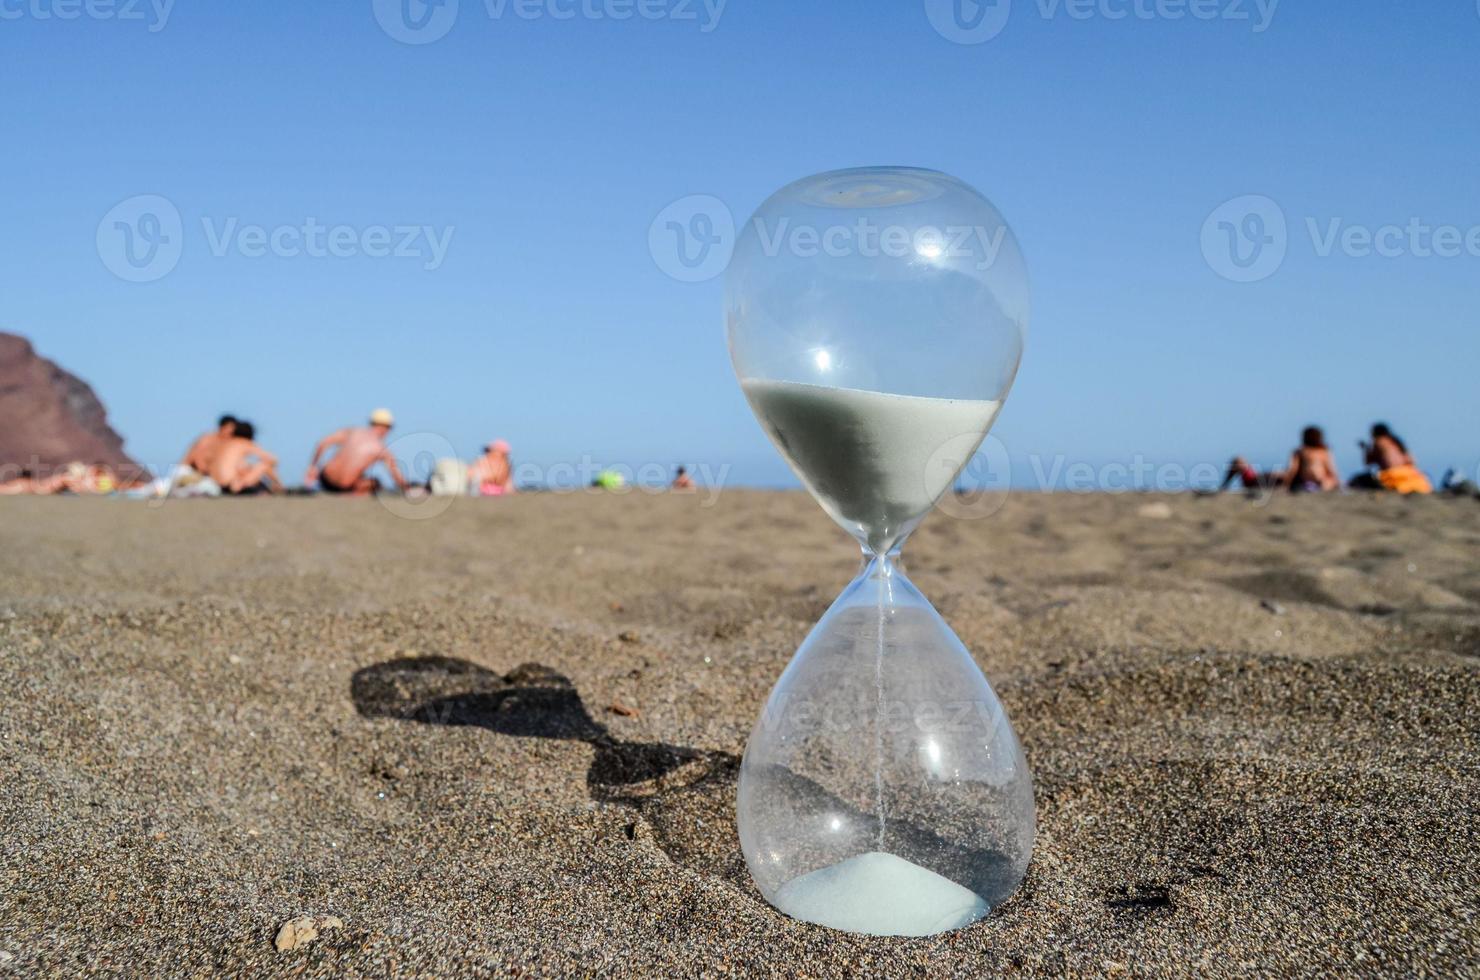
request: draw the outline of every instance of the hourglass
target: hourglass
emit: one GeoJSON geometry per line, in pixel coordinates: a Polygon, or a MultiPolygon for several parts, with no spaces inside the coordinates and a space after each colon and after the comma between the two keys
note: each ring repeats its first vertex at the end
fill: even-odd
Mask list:
{"type": "Polygon", "coordinates": [[[1015,734],[991,687],[956,635],[905,575],[898,560],[901,545],[955,480],[992,425],[1017,371],[1028,314],[1027,276],[1015,237],[991,202],[955,178],[934,171],[889,167],[828,172],[797,181],[768,198],[740,233],[726,279],[726,328],[731,358],[746,398],[773,443],[825,511],[863,546],[862,569],[811,631],[776,684],[747,743],[738,788],[738,827],[746,864],[765,899],[791,917],[851,932],[887,935],[928,935],[971,924],[1011,893],[1026,872],[1035,829],[1031,778],[1015,734]]]}

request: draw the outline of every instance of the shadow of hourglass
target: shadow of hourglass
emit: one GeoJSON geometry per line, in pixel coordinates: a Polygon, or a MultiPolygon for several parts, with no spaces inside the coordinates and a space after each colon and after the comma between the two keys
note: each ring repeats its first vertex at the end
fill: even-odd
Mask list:
{"type": "MultiPolygon", "coordinates": [[[[570,679],[545,665],[527,662],[502,675],[463,659],[434,656],[395,659],[356,670],[349,687],[358,713],[366,718],[387,718],[438,726],[476,727],[507,736],[581,742],[591,747],[594,753],[585,778],[591,800],[628,807],[641,816],[659,846],[674,862],[744,885],[748,883],[734,825],[734,790],[740,760],[731,753],[653,742],[620,740],[591,716],[570,679]]],[[[640,825],[635,821],[624,828],[628,838],[637,838],[640,825]]]]}

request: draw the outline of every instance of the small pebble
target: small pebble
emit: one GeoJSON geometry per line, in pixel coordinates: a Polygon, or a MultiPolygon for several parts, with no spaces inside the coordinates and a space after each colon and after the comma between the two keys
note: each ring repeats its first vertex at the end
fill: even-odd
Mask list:
{"type": "Polygon", "coordinates": [[[345,924],[336,916],[301,916],[284,923],[280,928],[275,939],[275,947],[280,952],[296,949],[313,941],[322,933],[334,928],[340,928],[345,924]]]}

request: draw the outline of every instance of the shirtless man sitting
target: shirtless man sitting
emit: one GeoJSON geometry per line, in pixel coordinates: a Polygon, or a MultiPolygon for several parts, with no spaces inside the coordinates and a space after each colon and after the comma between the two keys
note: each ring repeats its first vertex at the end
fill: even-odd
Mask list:
{"type": "Polygon", "coordinates": [[[376,463],[384,463],[398,488],[404,493],[409,487],[384,440],[393,425],[393,416],[384,408],[372,412],[368,426],[341,429],[324,438],[317,445],[305,478],[305,485],[312,486],[317,483],[324,492],[357,495],[367,495],[378,491],[380,485],[378,479],[365,475],[376,463]],[[331,446],[339,450],[320,468],[320,460],[331,446]]]}
{"type": "Polygon", "coordinates": [[[484,455],[473,461],[468,468],[467,477],[471,494],[477,496],[494,496],[510,494],[515,491],[509,458],[510,446],[506,441],[499,439],[485,447],[484,455]]]}
{"type": "Polygon", "coordinates": [[[201,475],[210,474],[216,455],[224,444],[235,434],[237,421],[233,416],[228,414],[219,417],[217,430],[202,434],[190,446],[179,465],[188,468],[201,475]]]}
{"type": "Polygon", "coordinates": [[[209,483],[208,475],[221,448],[234,434],[237,422],[234,416],[225,413],[219,418],[216,430],[204,433],[195,440],[169,476],[166,493],[171,493],[183,488],[194,488],[198,490],[209,483]]]}
{"type": "Polygon", "coordinates": [[[251,423],[236,419],[233,434],[222,442],[214,454],[208,474],[220,487],[225,495],[246,495],[261,492],[265,482],[270,493],[282,489],[276,471],[277,458],[255,443],[255,430],[251,423]]]}

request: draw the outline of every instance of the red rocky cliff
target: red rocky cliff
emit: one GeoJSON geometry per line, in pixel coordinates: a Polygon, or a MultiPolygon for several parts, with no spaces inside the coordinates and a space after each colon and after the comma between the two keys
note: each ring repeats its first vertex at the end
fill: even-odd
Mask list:
{"type": "Polygon", "coordinates": [[[106,464],[123,473],[138,471],[123,449],[123,439],[107,423],[105,408],[87,384],[50,361],[37,355],[30,342],[22,336],[0,332],[0,478],[16,475],[17,468],[36,469],[44,473],[73,462],[106,464]]]}

